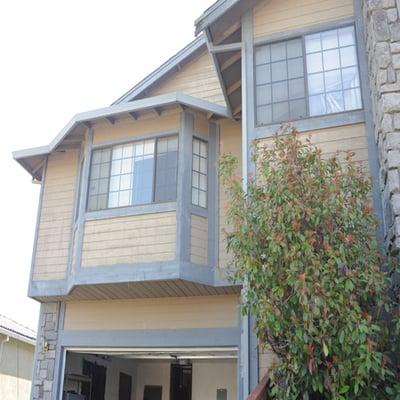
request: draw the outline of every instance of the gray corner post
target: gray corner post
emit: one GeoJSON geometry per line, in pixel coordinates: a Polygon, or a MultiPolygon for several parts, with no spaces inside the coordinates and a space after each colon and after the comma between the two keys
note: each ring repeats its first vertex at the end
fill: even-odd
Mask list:
{"type": "Polygon", "coordinates": [[[61,350],[59,340],[59,334],[63,327],[64,309],[62,304],[58,302],[41,303],[38,331],[36,343],[33,371],[33,376],[31,390],[31,400],[47,400],[56,399],[55,394],[58,390],[61,377],[60,372],[61,364],[61,350]]]}
{"type": "Polygon", "coordinates": [[[209,121],[209,140],[208,169],[209,173],[208,184],[208,202],[207,200],[208,208],[208,263],[216,272],[218,263],[219,237],[218,231],[219,227],[218,219],[219,199],[218,168],[217,166],[219,154],[219,126],[214,122],[209,121]]]}
{"type": "Polygon", "coordinates": [[[177,229],[176,252],[176,258],[178,262],[190,262],[190,240],[191,218],[191,179],[192,157],[192,142],[194,127],[194,118],[192,114],[186,111],[181,111],[181,120],[179,134],[178,176],[177,197],[177,229]]]}
{"type": "MultiPolygon", "coordinates": [[[[243,44],[242,51],[242,113],[242,169],[243,187],[247,191],[248,177],[255,175],[255,165],[251,160],[250,149],[255,136],[254,99],[254,50],[253,27],[253,11],[252,9],[245,12],[242,17],[242,40],[243,44]]],[[[250,315],[243,315],[241,323],[241,339],[239,367],[240,390],[239,399],[245,399],[258,383],[258,342],[254,332],[254,318],[250,315]]],[[[242,296],[246,296],[246,281],[242,291],[242,296]]]]}
{"type": "Polygon", "coordinates": [[[77,212],[74,230],[75,234],[73,235],[74,241],[72,248],[74,253],[71,257],[71,264],[73,259],[75,264],[71,265],[70,276],[71,281],[72,277],[81,265],[82,252],[84,233],[85,213],[86,209],[90,168],[91,155],[93,143],[93,129],[89,128],[85,135],[85,142],[83,156],[82,170],[77,172],[81,174],[79,181],[79,185],[76,189],[80,191],[79,195],[79,199],[77,203],[77,212]]]}

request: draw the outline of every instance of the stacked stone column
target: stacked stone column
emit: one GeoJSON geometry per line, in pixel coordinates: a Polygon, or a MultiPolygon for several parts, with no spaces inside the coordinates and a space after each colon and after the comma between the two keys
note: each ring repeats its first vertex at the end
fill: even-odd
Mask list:
{"type": "Polygon", "coordinates": [[[375,134],[381,171],[380,180],[385,229],[385,238],[388,248],[400,248],[400,0],[362,0],[364,22],[371,96],[373,105],[373,116],[375,128],[375,134]]]}
{"type": "Polygon", "coordinates": [[[56,346],[60,316],[60,303],[51,302],[53,303],[42,303],[40,311],[40,319],[36,345],[31,397],[32,400],[52,400],[53,383],[55,378],[56,346]]]}

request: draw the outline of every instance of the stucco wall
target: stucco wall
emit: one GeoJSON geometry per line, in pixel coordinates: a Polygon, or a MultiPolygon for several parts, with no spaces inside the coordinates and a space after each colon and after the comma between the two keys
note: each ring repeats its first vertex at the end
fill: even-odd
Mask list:
{"type": "MultiPolygon", "coordinates": [[[[31,383],[33,366],[34,346],[12,338],[8,342],[4,344],[3,351],[0,355],[0,400],[28,400],[30,395],[31,383]]],[[[5,335],[0,334],[0,344],[6,339],[5,335]]]]}

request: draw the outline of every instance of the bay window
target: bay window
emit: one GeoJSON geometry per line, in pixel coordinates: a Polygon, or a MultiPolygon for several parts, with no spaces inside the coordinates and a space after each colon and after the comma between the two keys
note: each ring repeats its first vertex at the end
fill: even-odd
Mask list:
{"type": "Polygon", "coordinates": [[[256,122],[258,126],[295,120],[303,118],[354,110],[362,108],[361,94],[354,26],[347,26],[276,43],[257,46],[255,50],[255,64],[256,122]]]}
{"type": "Polygon", "coordinates": [[[178,136],[171,136],[162,138],[138,141],[96,150],[92,154],[87,210],[91,211],[161,202],[176,201],[177,174],[178,136]]]}

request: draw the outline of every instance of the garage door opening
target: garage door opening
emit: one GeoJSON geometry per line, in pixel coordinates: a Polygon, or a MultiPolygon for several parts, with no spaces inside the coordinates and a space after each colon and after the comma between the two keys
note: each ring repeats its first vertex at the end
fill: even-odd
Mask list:
{"type": "Polygon", "coordinates": [[[237,348],[197,348],[175,349],[128,349],[114,350],[100,349],[94,350],[70,349],[66,352],[63,382],[63,400],[217,400],[235,400],[237,396],[237,348]]]}

